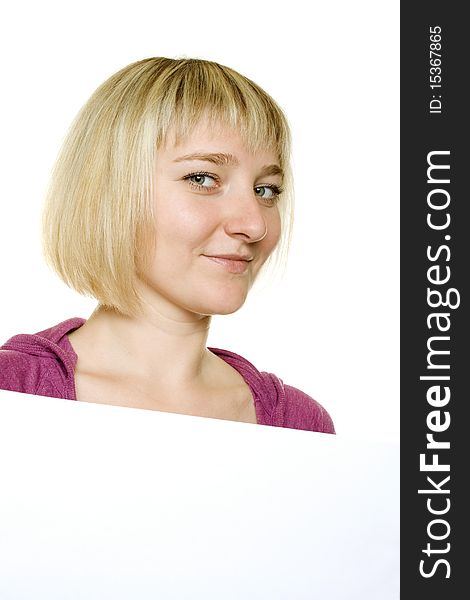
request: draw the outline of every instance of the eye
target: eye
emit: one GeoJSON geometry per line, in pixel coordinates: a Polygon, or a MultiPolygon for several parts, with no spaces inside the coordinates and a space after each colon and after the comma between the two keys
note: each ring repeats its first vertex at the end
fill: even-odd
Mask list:
{"type": "Polygon", "coordinates": [[[278,199],[280,195],[283,191],[279,186],[275,185],[265,185],[261,186],[255,186],[255,194],[263,200],[270,204],[274,204],[278,199]],[[264,192],[268,192],[267,196],[264,192]]]}
{"type": "Polygon", "coordinates": [[[188,181],[190,185],[196,189],[201,190],[206,190],[208,191],[213,189],[218,186],[210,185],[210,181],[216,182],[216,177],[208,173],[199,172],[186,175],[183,179],[188,181]]]}

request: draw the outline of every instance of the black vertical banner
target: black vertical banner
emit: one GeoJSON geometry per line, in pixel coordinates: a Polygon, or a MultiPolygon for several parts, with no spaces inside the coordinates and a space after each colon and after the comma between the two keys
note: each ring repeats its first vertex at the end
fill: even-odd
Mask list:
{"type": "Polygon", "coordinates": [[[465,380],[470,371],[468,359],[469,319],[470,201],[469,185],[470,169],[470,141],[468,84],[470,31],[468,21],[463,15],[464,3],[431,1],[401,4],[401,365],[401,599],[467,598],[470,573],[467,545],[467,519],[464,514],[469,505],[467,488],[470,435],[468,414],[469,394],[465,380]]]}

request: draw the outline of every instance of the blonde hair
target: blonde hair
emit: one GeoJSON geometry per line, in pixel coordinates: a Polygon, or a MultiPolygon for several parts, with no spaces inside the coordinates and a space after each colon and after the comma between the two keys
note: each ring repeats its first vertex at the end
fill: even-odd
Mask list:
{"type": "Polygon", "coordinates": [[[282,231],[281,240],[263,268],[285,263],[291,236],[294,197],[290,156],[291,142],[289,125],[283,111],[268,94],[252,81],[226,66],[202,59],[154,57],[135,62],[114,74],[96,90],[77,115],[66,137],[53,171],[43,214],[43,247],[47,262],[68,285],[80,293],[95,298],[103,305],[129,315],[136,314],[140,307],[140,299],[135,285],[136,275],[146,264],[154,230],[150,198],[157,149],[164,145],[170,128],[175,132],[176,144],[187,137],[203,116],[207,115],[214,124],[221,122],[237,129],[248,149],[255,153],[272,147],[277,154],[284,173],[283,190],[279,204],[282,231]]]}

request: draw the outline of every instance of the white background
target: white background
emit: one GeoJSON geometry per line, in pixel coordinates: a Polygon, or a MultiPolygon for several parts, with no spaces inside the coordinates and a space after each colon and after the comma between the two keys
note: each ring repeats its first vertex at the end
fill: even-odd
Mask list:
{"type": "Polygon", "coordinates": [[[226,64],[257,82],[284,108],[292,127],[296,194],[296,212],[294,240],[285,279],[251,295],[243,308],[232,316],[214,317],[208,345],[232,350],[318,399],[332,415],[339,435],[368,439],[394,440],[398,438],[399,367],[398,194],[399,166],[398,1],[277,2],[273,1],[239,3],[203,0],[161,3],[154,0],[57,2],[18,2],[3,10],[0,43],[2,90],[0,97],[0,152],[2,175],[0,214],[1,298],[0,341],[14,334],[38,331],[73,316],[88,317],[96,303],[69,290],[45,267],[41,256],[39,236],[40,210],[52,164],[71,120],[96,87],[119,68],[148,56],[199,57],[226,64]]]}

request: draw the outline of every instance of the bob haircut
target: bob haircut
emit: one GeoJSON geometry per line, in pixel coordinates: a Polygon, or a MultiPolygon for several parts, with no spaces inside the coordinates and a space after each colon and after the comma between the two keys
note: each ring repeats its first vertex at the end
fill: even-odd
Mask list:
{"type": "Polygon", "coordinates": [[[139,314],[140,298],[136,286],[136,277],[150,258],[158,224],[154,225],[152,206],[152,183],[158,148],[165,145],[169,131],[174,132],[176,144],[185,140],[204,115],[215,128],[221,124],[236,128],[248,149],[253,152],[272,149],[278,157],[283,174],[283,191],[278,204],[281,221],[281,239],[262,269],[264,273],[268,264],[284,265],[291,237],[294,196],[291,163],[291,133],[286,117],[275,101],[255,83],[228,67],[203,59],[154,57],[135,62],[114,74],[97,89],[76,116],[64,141],[53,170],[43,213],[43,247],[46,260],[67,285],[84,295],[94,297],[102,305],[128,315],[139,314]]]}

